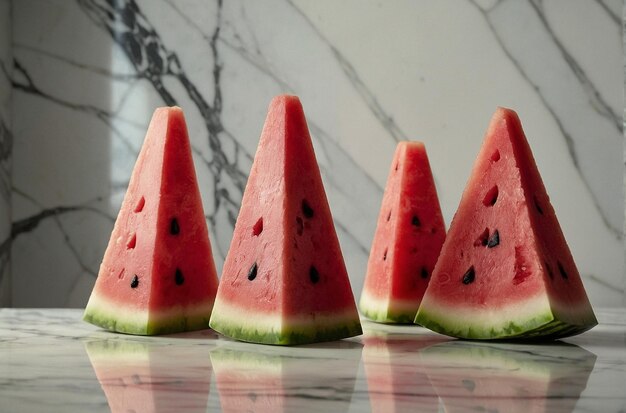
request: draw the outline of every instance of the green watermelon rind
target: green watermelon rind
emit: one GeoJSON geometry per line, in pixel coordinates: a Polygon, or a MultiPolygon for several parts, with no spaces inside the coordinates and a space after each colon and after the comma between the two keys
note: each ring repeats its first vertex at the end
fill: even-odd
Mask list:
{"type": "MultiPolygon", "coordinates": [[[[493,323],[469,323],[465,320],[455,320],[453,316],[445,315],[434,312],[424,309],[420,309],[416,315],[415,322],[433,331],[456,338],[473,339],[504,339],[518,337],[531,332],[548,325],[552,322],[554,318],[552,312],[543,310],[528,316],[502,320],[496,325],[493,323]]],[[[457,312],[453,310],[448,314],[453,314],[457,312]]],[[[481,319],[478,315],[476,318],[481,319]]]]}
{"type": "MultiPolygon", "coordinates": [[[[550,308],[544,308],[533,313],[513,318],[503,319],[498,324],[492,323],[469,323],[465,320],[455,320],[453,316],[446,315],[420,308],[415,318],[415,322],[433,331],[456,338],[482,340],[531,339],[551,340],[579,334],[592,328],[595,324],[571,324],[557,319],[550,308]]],[[[457,309],[449,309],[448,314],[458,313],[457,309]]]]}
{"type": "Polygon", "coordinates": [[[360,305],[359,308],[364,317],[372,321],[384,324],[413,324],[414,322],[415,312],[408,313],[404,312],[404,313],[388,311],[377,311],[373,309],[370,309],[363,305],[360,305]]]}
{"type": "Polygon", "coordinates": [[[83,320],[110,331],[127,334],[140,335],[160,335],[207,329],[213,303],[202,303],[190,305],[185,309],[179,306],[168,310],[160,311],[158,315],[136,308],[130,308],[124,309],[122,304],[116,304],[102,298],[92,295],[83,315],[83,320]]]}
{"type": "Polygon", "coordinates": [[[354,311],[319,317],[315,325],[306,319],[300,320],[295,319],[290,322],[285,322],[283,326],[274,316],[263,317],[257,314],[253,316],[246,315],[247,310],[238,311],[227,304],[217,304],[208,325],[215,331],[227,337],[241,341],[263,344],[278,345],[297,345],[331,341],[357,336],[363,334],[358,314],[354,311]]]}
{"type": "Polygon", "coordinates": [[[378,300],[374,298],[364,290],[359,301],[359,309],[363,316],[372,321],[385,324],[413,324],[419,303],[392,301],[388,301],[378,300]]]}

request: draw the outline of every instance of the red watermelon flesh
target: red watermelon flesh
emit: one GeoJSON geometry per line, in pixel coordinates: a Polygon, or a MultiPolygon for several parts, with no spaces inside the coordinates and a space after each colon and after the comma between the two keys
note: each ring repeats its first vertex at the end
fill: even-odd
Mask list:
{"type": "Polygon", "coordinates": [[[204,346],[185,347],[169,345],[160,345],[122,340],[100,340],[86,342],[85,347],[93,368],[106,397],[111,413],[144,412],[189,412],[204,413],[207,407],[212,370],[208,352],[204,346]]]}
{"type": "Polygon", "coordinates": [[[431,170],[424,144],[420,142],[400,142],[397,147],[388,178],[368,263],[367,273],[359,305],[361,312],[367,317],[375,321],[387,323],[413,323],[418,308],[439,255],[445,236],[445,227],[431,170]]]}
{"type": "Polygon", "coordinates": [[[184,115],[180,108],[159,108],[154,113],[111,236],[96,282],[84,315],[84,320],[110,330],[133,334],[152,335],[207,328],[218,283],[201,199],[194,168],[184,115]]]}
{"type": "Polygon", "coordinates": [[[244,194],[230,249],[226,258],[210,326],[224,335],[241,340],[272,344],[300,344],[310,342],[335,340],[360,334],[361,328],[345,266],[336,234],[302,107],[296,96],[279,96],[272,101],[244,194]]]}
{"type": "Polygon", "coordinates": [[[449,231],[439,259],[417,315],[416,322],[441,333],[463,338],[490,339],[537,336],[556,338],[576,334],[589,329],[597,323],[576,267],[547,194],[518,117],[512,110],[501,108],[495,113],[449,231]]]}

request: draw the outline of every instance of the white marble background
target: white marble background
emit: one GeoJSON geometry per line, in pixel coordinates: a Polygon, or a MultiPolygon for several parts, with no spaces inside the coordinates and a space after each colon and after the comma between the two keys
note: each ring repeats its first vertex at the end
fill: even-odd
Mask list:
{"type": "Polygon", "coordinates": [[[8,89],[12,89],[12,116],[3,139],[15,138],[12,150],[12,302],[13,306],[84,307],[152,111],[156,106],[179,104],[186,112],[217,265],[221,267],[270,98],[285,91],[302,97],[355,294],[359,295],[387,171],[397,140],[417,138],[426,142],[446,223],[450,223],[491,115],[498,105],[518,110],[555,208],[594,306],[619,306],[626,303],[622,231],[624,219],[622,124],[624,74],[621,30],[622,2],[618,0],[476,0],[416,1],[194,0],[118,0],[114,8],[104,0],[0,0],[0,29],[11,23],[10,36],[0,40],[0,119],[8,89]]]}
{"type": "Polygon", "coordinates": [[[12,135],[11,131],[12,111],[11,99],[12,89],[10,80],[12,69],[10,64],[5,63],[12,61],[11,13],[10,0],[0,0],[0,306],[7,306],[11,304],[12,291],[10,274],[11,229],[12,225],[11,208],[11,171],[12,135]]]}

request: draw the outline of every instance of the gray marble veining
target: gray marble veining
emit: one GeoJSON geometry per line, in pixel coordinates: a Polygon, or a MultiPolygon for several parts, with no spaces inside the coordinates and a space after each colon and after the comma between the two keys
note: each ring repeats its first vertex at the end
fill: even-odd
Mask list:
{"type": "Polygon", "coordinates": [[[13,141],[13,136],[11,124],[12,118],[12,93],[11,80],[12,66],[8,63],[12,60],[11,27],[11,0],[0,0],[0,307],[11,305],[12,297],[10,262],[11,230],[12,219],[11,212],[11,161],[13,141]]]}
{"type": "Polygon", "coordinates": [[[485,0],[413,2],[267,0],[263,2],[228,1],[106,0],[2,0],[3,11],[11,5],[11,53],[1,52],[0,94],[12,89],[12,115],[2,128],[0,154],[12,163],[11,188],[12,227],[5,232],[3,252],[11,249],[13,305],[84,307],[153,109],[157,106],[178,104],[185,110],[218,271],[227,252],[247,176],[270,98],[279,93],[297,93],[302,99],[354,292],[359,295],[389,163],[398,139],[420,139],[426,143],[446,223],[451,220],[490,117],[499,104],[518,110],[552,200],[593,304],[616,306],[626,303],[623,236],[622,84],[623,80],[619,0],[570,0],[576,5],[559,1],[521,0],[485,0]]]}
{"type": "Polygon", "coordinates": [[[0,410],[8,412],[121,412],[132,411],[159,412],[387,412],[398,411],[621,412],[626,408],[623,384],[626,380],[626,309],[597,310],[600,325],[582,335],[548,343],[506,343],[453,340],[416,326],[390,326],[363,321],[364,335],[347,340],[294,347],[267,346],[231,341],[209,330],[154,337],[140,337],[107,332],[81,321],[81,309],[1,309],[0,314],[0,410]]]}

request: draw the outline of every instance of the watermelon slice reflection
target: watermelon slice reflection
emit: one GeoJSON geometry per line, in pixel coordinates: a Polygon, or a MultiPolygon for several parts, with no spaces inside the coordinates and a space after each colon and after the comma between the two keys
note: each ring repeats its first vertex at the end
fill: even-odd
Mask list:
{"type": "Polygon", "coordinates": [[[363,344],[364,342],[363,358],[364,368],[367,380],[372,413],[387,413],[411,411],[428,412],[439,412],[439,402],[438,397],[427,375],[420,365],[419,350],[447,340],[444,336],[435,335],[423,329],[423,334],[411,334],[401,333],[399,329],[392,333],[385,331],[369,328],[374,324],[367,322],[363,324],[364,330],[363,344]]]}
{"type": "Polygon", "coordinates": [[[427,348],[419,353],[422,366],[429,378],[447,412],[475,411],[494,412],[569,412],[573,411],[595,365],[596,355],[577,346],[560,342],[549,344],[484,343],[461,341],[452,341],[427,348]]]}
{"type": "Polygon", "coordinates": [[[169,343],[159,343],[121,339],[86,341],[85,348],[105,395],[112,413],[143,412],[182,412],[197,413],[206,412],[212,371],[207,346],[182,346],[169,343]]]}
{"type": "Polygon", "coordinates": [[[345,340],[297,347],[263,346],[239,342],[230,342],[211,351],[211,359],[215,372],[217,388],[220,396],[221,409],[225,413],[243,412],[256,413],[273,412],[271,413],[314,411],[325,412],[340,412],[347,411],[350,405],[361,355],[362,346],[358,343],[345,340]]]}

